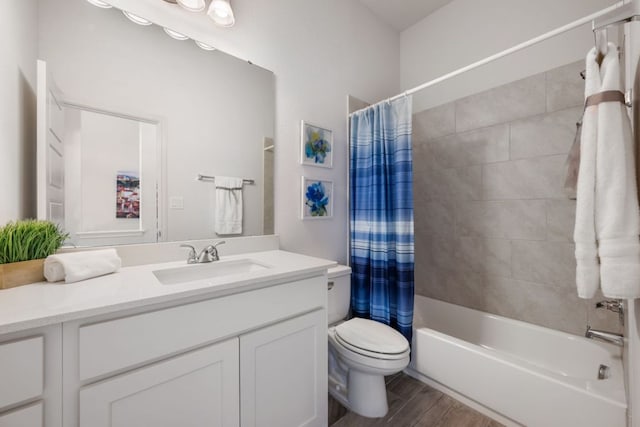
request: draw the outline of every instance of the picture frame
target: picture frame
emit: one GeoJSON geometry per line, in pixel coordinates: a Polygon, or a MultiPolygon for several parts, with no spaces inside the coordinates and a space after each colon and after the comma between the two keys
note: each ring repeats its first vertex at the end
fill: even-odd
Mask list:
{"type": "Polygon", "coordinates": [[[139,171],[117,171],[116,178],[116,219],[140,219],[141,197],[141,181],[139,171]]]}
{"type": "Polygon", "coordinates": [[[302,120],[301,125],[300,152],[300,164],[307,166],[311,166],[327,168],[333,168],[333,153],[334,149],[333,142],[333,131],[302,120]]]}
{"type": "Polygon", "coordinates": [[[301,179],[301,219],[306,220],[328,219],[333,217],[333,204],[334,194],[333,181],[322,179],[317,179],[303,176],[301,179]]]}

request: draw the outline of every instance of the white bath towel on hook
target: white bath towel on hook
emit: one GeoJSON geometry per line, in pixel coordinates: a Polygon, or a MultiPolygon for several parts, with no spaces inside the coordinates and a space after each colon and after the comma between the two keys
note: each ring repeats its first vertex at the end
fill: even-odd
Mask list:
{"type": "MultiPolygon", "coordinates": [[[[638,204],[632,132],[625,106],[622,102],[602,102],[596,105],[587,106],[584,113],[580,152],[580,166],[578,175],[576,221],[574,232],[576,263],[576,281],[580,298],[592,298],[600,285],[605,296],[616,298],[640,298],[640,215],[638,204]]],[[[600,66],[596,60],[597,53],[595,48],[588,53],[586,60],[586,75],[585,98],[607,91],[621,91],[620,65],[616,46],[609,42],[607,52],[600,66]]]]}

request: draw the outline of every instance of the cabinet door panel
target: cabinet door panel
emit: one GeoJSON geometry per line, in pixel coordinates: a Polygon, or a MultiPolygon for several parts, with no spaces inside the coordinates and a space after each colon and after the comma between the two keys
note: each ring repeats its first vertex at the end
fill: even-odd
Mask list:
{"type": "Polygon", "coordinates": [[[239,425],[238,338],[230,340],[198,350],[83,388],[80,392],[80,427],[119,427],[142,426],[167,427],[196,427],[207,426],[234,427],[239,425]]]}
{"type": "Polygon", "coordinates": [[[241,426],[246,427],[272,427],[325,426],[327,422],[327,333],[326,313],[323,309],[240,336],[241,426]]]}
{"type": "Polygon", "coordinates": [[[38,397],[42,395],[44,387],[43,379],[44,375],[44,338],[40,336],[8,343],[0,344],[0,408],[38,397]],[[10,388],[1,385],[11,384],[10,388]]]}
{"type": "Polygon", "coordinates": [[[0,427],[43,427],[43,405],[40,401],[39,403],[0,415],[0,427]]]}

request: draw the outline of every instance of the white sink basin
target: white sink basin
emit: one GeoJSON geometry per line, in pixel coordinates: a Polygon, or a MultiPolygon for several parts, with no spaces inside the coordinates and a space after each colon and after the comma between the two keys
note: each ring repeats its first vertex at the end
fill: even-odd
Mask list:
{"type": "Polygon", "coordinates": [[[219,261],[203,264],[193,264],[180,267],[152,271],[153,273],[160,282],[164,285],[171,285],[194,281],[218,278],[220,277],[247,273],[262,270],[270,267],[249,259],[238,259],[240,260],[219,261]]]}

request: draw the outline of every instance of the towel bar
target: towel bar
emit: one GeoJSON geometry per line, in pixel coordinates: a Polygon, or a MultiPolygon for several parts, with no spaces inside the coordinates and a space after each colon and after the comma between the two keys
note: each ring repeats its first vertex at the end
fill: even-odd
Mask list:
{"type": "MultiPolygon", "coordinates": [[[[215,177],[201,174],[198,174],[197,179],[197,180],[202,181],[215,181],[215,177]]],[[[243,184],[253,185],[255,184],[255,180],[251,179],[243,179],[243,184]]]]}

